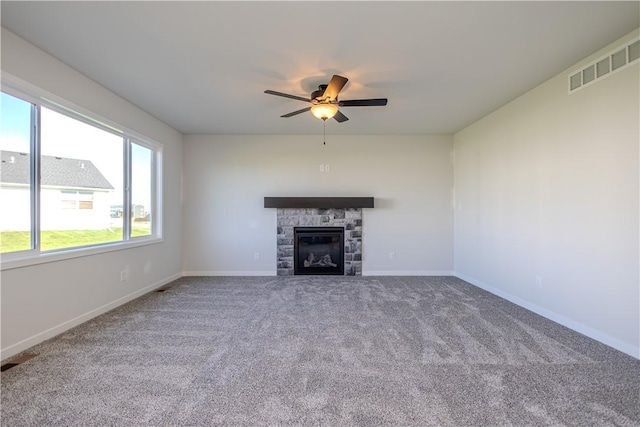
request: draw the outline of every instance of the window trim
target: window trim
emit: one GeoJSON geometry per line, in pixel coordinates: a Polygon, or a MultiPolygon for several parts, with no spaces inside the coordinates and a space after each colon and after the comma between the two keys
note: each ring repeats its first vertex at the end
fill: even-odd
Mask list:
{"type": "MultiPolygon", "coordinates": [[[[32,249],[5,253],[0,253],[0,271],[104,253],[160,243],[164,241],[162,184],[163,170],[162,156],[164,148],[163,144],[114,122],[12,75],[2,70],[0,77],[0,91],[33,104],[32,111],[32,123],[34,127],[30,144],[32,168],[31,181],[31,199],[32,232],[31,237],[32,249]],[[123,236],[121,241],[50,250],[40,252],[40,222],[37,216],[40,211],[40,126],[40,105],[71,118],[121,137],[123,141],[123,150],[127,151],[132,142],[150,149],[152,153],[151,206],[153,218],[151,236],[130,236],[130,226],[124,227],[128,221],[123,221],[123,236]]],[[[125,153],[123,174],[130,176],[130,157],[125,153]]],[[[124,194],[130,194],[130,181],[123,184],[124,194]]]]}

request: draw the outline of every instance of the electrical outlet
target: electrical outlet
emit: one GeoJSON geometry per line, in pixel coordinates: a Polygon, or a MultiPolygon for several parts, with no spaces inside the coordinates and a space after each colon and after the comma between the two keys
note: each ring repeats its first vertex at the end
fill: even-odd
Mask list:
{"type": "Polygon", "coordinates": [[[260,254],[259,252],[255,252],[254,255],[254,260],[259,260],[260,258],[260,254]]]}
{"type": "Polygon", "coordinates": [[[535,280],[536,288],[542,288],[542,278],[540,276],[536,276],[535,280]]]}
{"type": "Polygon", "coordinates": [[[329,173],[330,171],[331,173],[331,166],[330,164],[326,164],[325,167],[325,172],[329,173]]]}
{"type": "Polygon", "coordinates": [[[389,252],[389,258],[391,261],[395,260],[395,252],[389,252]]]}
{"type": "Polygon", "coordinates": [[[325,166],[326,165],[322,164],[320,166],[320,172],[324,173],[325,171],[325,166]]]}
{"type": "Polygon", "coordinates": [[[122,270],[120,276],[120,281],[123,282],[127,281],[128,279],[128,270],[124,269],[126,270],[122,270]]]}

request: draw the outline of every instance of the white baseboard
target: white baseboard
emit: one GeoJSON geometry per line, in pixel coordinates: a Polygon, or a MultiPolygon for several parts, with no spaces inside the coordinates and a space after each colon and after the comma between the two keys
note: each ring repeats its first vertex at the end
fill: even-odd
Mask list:
{"type": "Polygon", "coordinates": [[[276,271],[271,270],[269,271],[184,271],[182,276],[276,276],[276,271]]]}
{"type": "Polygon", "coordinates": [[[452,271],[363,271],[362,274],[364,276],[450,276],[454,275],[452,271]]]}
{"type": "Polygon", "coordinates": [[[535,313],[566,327],[595,340],[629,355],[640,360],[640,347],[627,343],[607,334],[537,305],[502,290],[498,289],[466,275],[454,272],[454,276],[471,284],[535,313]]]}
{"type": "Polygon", "coordinates": [[[0,360],[4,360],[13,356],[29,348],[66,331],[87,321],[156,289],[164,285],[182,277],[182,273],[177,273],[134,292],[88,312],[44,331],[1,350],[0,351],[0,360]]]}

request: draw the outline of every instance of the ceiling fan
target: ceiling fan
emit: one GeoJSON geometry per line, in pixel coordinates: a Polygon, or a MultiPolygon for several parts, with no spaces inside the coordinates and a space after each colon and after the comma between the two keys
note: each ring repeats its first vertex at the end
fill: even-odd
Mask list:
{"type": "Polygon", "coordinates": [[[311,103],[311,106],[280,116],[286,118],[291,117],[309,111],[316,117],[324,121],[333,117],[337,122],[344,122],[349,119],[339,111],[338,107],[386,106],[387,102],[386,98],[352,100],[338,100],[338,95],[348,81],[346,77],[334,75],[328,85],[319,85],[319,89],[311,93],[310,98],[306,98],[265,89],[264,93],[279,96],[311,103]]]}

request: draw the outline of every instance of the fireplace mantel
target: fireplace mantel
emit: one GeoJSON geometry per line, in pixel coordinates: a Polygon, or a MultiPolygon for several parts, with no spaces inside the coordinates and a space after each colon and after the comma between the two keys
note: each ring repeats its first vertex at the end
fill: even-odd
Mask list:
{"type": "Polygon", "coordinates": [[[374,208],[374,197],[264,197],[264,207],[267,208],[374,208]]]}

